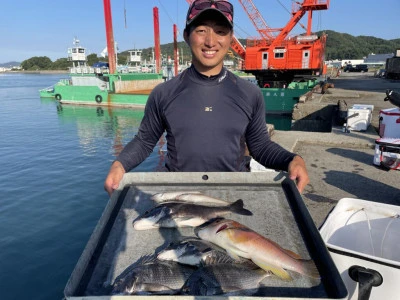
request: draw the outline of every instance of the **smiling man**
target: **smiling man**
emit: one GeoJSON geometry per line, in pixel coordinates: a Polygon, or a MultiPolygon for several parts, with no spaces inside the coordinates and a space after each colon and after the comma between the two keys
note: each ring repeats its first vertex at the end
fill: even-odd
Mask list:
{"type": "Polygon", "coordinates": [[[192,56],[192,66],[172,79],[155,87],[147,101],[144,117],[137,134],[128,144],[113,163],[104,184],[106,191],[110,194],[117,188],[124,174],[137,166],[147,158],[164,132],[166,132],[167,146],[167,158],[165,164],[165,171],[182,172],[237,172],[248,171],[245,156],[246,144],[252,157],[266,167],[286,171],[292,180],[296,180],[299,191],[302,191],[309,181],[304,161],[301,157],[290,152],[270,140],[266,126],[264,101],[260,88],[228,71],[222,63],[232,41],[234,8],[229,1],[196,0],[190,5],[187,15],[184,37],[191,50],[192,56]]]}

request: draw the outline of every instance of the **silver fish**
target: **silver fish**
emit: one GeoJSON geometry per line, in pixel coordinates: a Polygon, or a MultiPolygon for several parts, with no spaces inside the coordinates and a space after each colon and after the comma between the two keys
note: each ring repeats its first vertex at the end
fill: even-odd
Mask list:
{"type": "Polygon", "coordinates": [[[144,230],[163,227],[169,228],[182,227],[195,227],[200,225],[213,218],[230,213],[231,212],[243,215],[253,215],[249,210],[243,208],[243,200],[239,199],[232,204],[220,206],[209,206],[191,203],[181,202],[169,202],[161,204],[146,212],[133,221],[133,227],[137,230],[144,230]]]}
{"type": "Polygon", "coordinates": [[[196,203],[203,203],[219,205],[228,205],[229,202],[221,199],[212,197],[204,194],[198,191],[178,191],[176,192],[167,192],[154,194],[151,198],[154,202],[160,203],[167,202],[175,200],[179,200],[187,202],[196,203]]]}
{"type": "Polygon", "coordinates": [[[195,194],[189,193],[185,193],[187,194],[182,194],[176,197],[176,200],[189,201],[187,202],[200,203],[215,204],[224,205],[228,205],[229,203],[230,202],[217,198],[216,198],[199,193],[195,194]]]}
{"type": "Polygon", "coordinates": [[[151,199],[157,202],[160,202],[169,200],[173,200],[177,197],[183,194],[201,194],[201,192],[197,191],[174,191],[176,192],[171,192],[157,193],[153,195],[152,195],[151,199]]]}
{"type": "Polygon", "coordinates": [[[116,295],[142,295],[155,294],[159,295],[164,294],[177,294],[188,278],[196,269],[190,266],[184,265],[171,261],[161,261],[154,259],[149,261],[128,267],[123,273],[117,277],[113,285],[111,294],[116,295]]]}
{"type": "Polygon", "coordinates": [[[242,264],[220,263],[213,263],[197,269],[188,279],[182,288],[182,293],[184,294],[204,296],[221,295],[253,295],[258,289],[262,280],[272,274],[259,268],[255,269],[242,264]]]}
{"type": "Polygon", "coordinates": [[[164,249],[158,253],[157,258],[161,260],[170,260],[189,265],[198,266],[204,265],[211,258],[218,260],[223,260],[227,263],[243,263],[254,264],[249,260],[245,259],[235,260],[228,255],[225,250],[214,244],[210,242],[194,237],[189,237],[177,242],[173,242],[164,249]]]}

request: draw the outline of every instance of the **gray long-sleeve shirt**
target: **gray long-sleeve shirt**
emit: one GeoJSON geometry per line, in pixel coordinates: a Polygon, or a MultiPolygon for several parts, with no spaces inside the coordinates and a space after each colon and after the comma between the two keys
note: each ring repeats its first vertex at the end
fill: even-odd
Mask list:
{"type": "Polygon", "coordinates": [[[246,171],[245,148],[246,143],[252,157],[266,167],[281,170],[287,171],[289,164],[295,155],[270,140],[266,126],[264,101],[260,89],[252,83],[237,76],[223,68],[220,74],[209,78],[199,73],[192,66],[172,79],[155,87],[149,96],[146,106],[144,116],[136,136],[126,146],[117,159],[128,172],[147,158],[164,132],[166,131],[167,147],[167,157],[165,166],[169,171],[192,172],[219,171],[246,171]]]}

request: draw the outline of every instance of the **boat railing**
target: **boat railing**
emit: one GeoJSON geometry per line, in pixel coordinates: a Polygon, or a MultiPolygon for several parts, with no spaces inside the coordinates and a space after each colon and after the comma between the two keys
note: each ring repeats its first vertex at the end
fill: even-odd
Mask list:
{"type": "Polygon", "coordinates": [[[70,79],[61,79],[58,83],[58,85],[66,85],[64,86],[68,85],[71,85],[70,79]]]}
{"type": "Polygon", "coordinates": [[[53,92],[54,90],[54,86],[53,85],[39,90],[40,91],[53,92]]]}
{"type": "Polygon", "coordinates": [[[91,74],[95,73],[95,69],[92,67],[82,66],[84,67],[71,67],[70,69],[70,73],[73,74],[91,74]]]}

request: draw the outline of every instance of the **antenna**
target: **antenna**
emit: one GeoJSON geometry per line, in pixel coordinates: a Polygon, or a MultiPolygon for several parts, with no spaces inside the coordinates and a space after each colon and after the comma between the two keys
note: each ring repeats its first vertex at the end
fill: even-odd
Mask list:
{"type": "Polygon", "coordinates": [[[79,45],[79,41],[80,42],[76,37],[75,35],[73,42],[73,43],[75,46],[79,45]]]}

